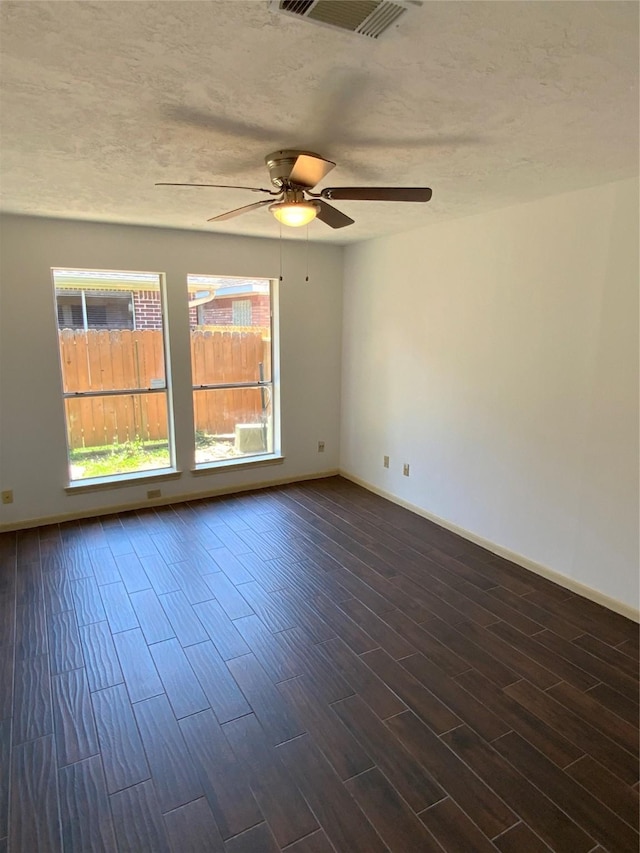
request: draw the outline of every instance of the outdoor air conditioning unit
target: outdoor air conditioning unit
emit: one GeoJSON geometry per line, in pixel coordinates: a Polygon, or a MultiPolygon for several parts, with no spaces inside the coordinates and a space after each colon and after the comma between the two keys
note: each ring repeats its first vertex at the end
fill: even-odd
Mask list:
{"type": "Polygon", "coordinates": [[[326,26],[348,31],[375,39],[391,28],[412,7],[421,5],[420,0],[271,0],[269,7],[271,11],[326,26]]]}

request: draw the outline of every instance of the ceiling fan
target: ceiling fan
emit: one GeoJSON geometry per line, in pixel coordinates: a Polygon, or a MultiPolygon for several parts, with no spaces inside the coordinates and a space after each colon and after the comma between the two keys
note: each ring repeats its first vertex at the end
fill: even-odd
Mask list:
{"type": "Polygon", "coordinates": [[[328,203],[325,199],[338,200],[385,201],[402,202],[429,202],[433,191],[426,187],[412,188],[390,187],[339,187],[325,188],[317,193],[311,191],[337,164],[313,152],[294,149],[275,151],[265,157],[271,183],[275,189],[221,185],[159,182],[156,186],[204,187],[242,189],[268,194],[271,198],[261,200],[210,218],[208,222],[223,221],[268,205],[270,210],[280,223],[295,227],[307,224],[316,218],[335,229],[353,224],[354,220],[328,203]]]}

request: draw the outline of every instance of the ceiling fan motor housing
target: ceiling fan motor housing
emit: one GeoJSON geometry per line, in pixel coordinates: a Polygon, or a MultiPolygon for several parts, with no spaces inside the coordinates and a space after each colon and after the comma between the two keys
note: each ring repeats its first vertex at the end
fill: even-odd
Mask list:
{"type": "Polygon", "coordinates": [[[290,186],[302,186],[300,185],[292,184],[289,179],[294,166],[297,160],[300,155],[305,155],[322,160],[321,156],[312,152],[292,149],[285,149],[273,152],[265,157],[265,162],[269,172],[270,180],[273,186],[279,189],[287,188],[290,186]]]}

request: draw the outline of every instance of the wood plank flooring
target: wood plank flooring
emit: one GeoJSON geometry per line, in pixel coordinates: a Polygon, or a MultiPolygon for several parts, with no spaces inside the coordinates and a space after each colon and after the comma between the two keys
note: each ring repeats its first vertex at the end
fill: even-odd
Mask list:
{"type": "Polygon", "coordinates": [[[538,851],[638,853],[638,626],[338,477],[307,483],[0,535],[0,850],[11,853],[212,851],[216,853],[416,853],[422,851],[533,853],[538,851]]]}

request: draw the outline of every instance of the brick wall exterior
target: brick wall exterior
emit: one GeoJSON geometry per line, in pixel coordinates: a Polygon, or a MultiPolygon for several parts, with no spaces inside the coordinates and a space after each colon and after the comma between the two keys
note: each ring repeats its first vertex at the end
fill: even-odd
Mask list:
{"type": "Polygon", "coordinates": [[[233,324],[233,301],[249,301],[251,305],[251,326],[270,326],[270,307],[269,296],[262,294],[248,294],[229,297],[217,297],[213,301],[202,306],[200,312],[201,321],[193,320],[190,313],[190,321],[192,328],[196,325],[211,325],[216,326],[233,324]]]}
{"type": "Polygon", "coordinates": [[[162,327],[162,317],[160,295],[157,291],[133,291],[135,325],[137,329],[158,329],[162,327]]]}
{"type": "MultiPolygon", "coordinates": [[[[219,297],[199,307],[189,307],[189,319],[190,327],[194,328],[200,325],[220,326],[233,324],[233,301],[244,302],[248,301],[251,305],[251,320],[250,325],[265,327],[270,326],[270,305],[269,296],[262,294],[248,294],[239,296],[219,297]]],[[[133,298],[135,325],[136,329],[158,329],[162,327],[162,316],[160,294],[156,291],[133,291],[133,298]]]]}

